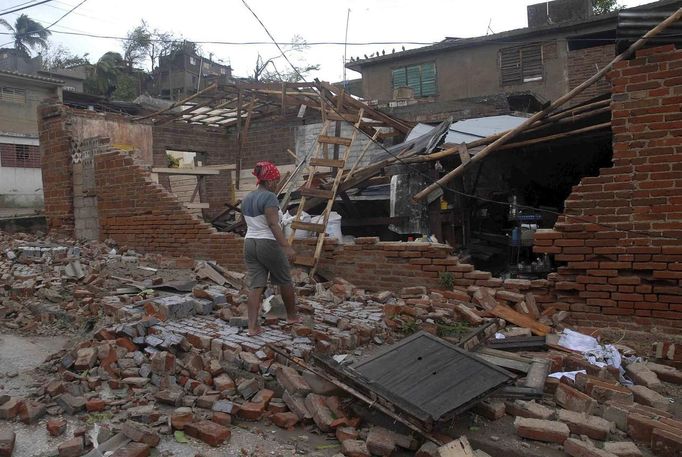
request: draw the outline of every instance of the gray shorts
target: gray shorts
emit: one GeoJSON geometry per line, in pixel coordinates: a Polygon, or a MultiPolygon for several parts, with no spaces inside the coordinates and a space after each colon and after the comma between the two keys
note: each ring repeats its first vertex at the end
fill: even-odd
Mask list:
{"type": "Polygon", "coordinates": [[[246,238],[244,241],[244,257],[247,268],[249,289],[266,288],[269,275],[272,285],[282,285],[291,283],[290,267],[288,259],[277,241],[268,239],[260,239],[246,238]]]}

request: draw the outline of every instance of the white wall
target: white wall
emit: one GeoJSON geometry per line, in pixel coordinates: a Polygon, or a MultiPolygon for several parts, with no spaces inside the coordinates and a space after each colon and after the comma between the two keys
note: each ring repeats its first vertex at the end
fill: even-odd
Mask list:
{"type": "Polygon", "coordinates": [[[3,167],[0,163],[0,207],[33,207],[37,208],[43,206],[43,188],[41,168],[25,168],[3,167]]]}
{"type": "MultiPolygon", "coordinates": [[[[0,207],[11,208],[21,207],[32,208],[42,208],[44,203],[43,194],[43,188],[41,168],[28,168],[6,167],[0,161],[0,207]]],[[[5,134],[0,134],[0,143],[38,145],[38,139],[25,136],[16,136],[5,134]]]]}

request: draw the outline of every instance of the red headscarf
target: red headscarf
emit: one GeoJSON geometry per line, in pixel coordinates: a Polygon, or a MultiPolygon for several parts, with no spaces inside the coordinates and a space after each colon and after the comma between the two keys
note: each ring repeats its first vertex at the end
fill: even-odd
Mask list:
{"type": "Polygon", "coordinates": [[[278,169],[272,162],[267,161],[263,161],[257,163],[252,173],[257,179],[257,185],[264,181],[269,181],[276,180],[280,178],[280,173],[278,169]]]}

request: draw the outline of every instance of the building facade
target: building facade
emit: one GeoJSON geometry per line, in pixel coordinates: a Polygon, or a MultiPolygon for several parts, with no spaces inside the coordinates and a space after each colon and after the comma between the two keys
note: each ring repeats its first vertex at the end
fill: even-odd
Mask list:
{"type": "Polygon", "coordinates": [[[152,93],[167,99],[176,100],[189,96],[217,81],[228,82],[232,76],[232,70],[230,66],[215,62],[208,58],[199,55],[189,46],[188,49],[176,52],[168,56],[162,56],[159,60],[159,65],[155,72],[152,93]]]}
{"type": "Polygon", "coordinates": [[[39,148],[37,116],[38,104],[47,99],[62,100],[62,91],[63,81],[51,78],[40,77],[14,72],[0,70],[0,208],[41,208],[43,201],[41,163],[39,148]]]}
{"type": "MultiPolygon", "coordinates": [[[[541,103],[557,99],[600,70],[615,57],[615,44],[617,37],[618,11],[594,16],[590,0],[556,0],[528,6],[528,19],[529,27],[475,38],[448,38],[431,46],[355,60],[347,64],[347,68],[360,72],[362,76],[362,91],[365,97],[380,105],[397,106],[409,99],[413,102],[439,102],[503,94],[510,95],[530,94],[541,103]]],[[[587,90],[573,101],[577,103],[609,92],[609,82],[603,81],[587,90]]],[[[666,8],[677,2],[664,0],[638,9],[666,8]]]]}

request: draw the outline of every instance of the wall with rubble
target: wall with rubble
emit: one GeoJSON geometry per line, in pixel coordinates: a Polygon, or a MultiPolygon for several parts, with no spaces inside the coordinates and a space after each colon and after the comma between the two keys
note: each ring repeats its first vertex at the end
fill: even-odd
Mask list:
{"type": "Polygon", "coordinates": [[[569,310],[577,323],[653,327],[675,331],[682,328],[682,156],[682,52],[671,45],[639,51],[634,59],[620,62],[608,76],[613,86],[612,100],[613,166],[601,169],[598,176],[583,178],[566,201],[564,213],[553,229],[536,233],[536,252],[554,254],[555,259],[564,264],[553,277],[559,307],[569,310]]]}

